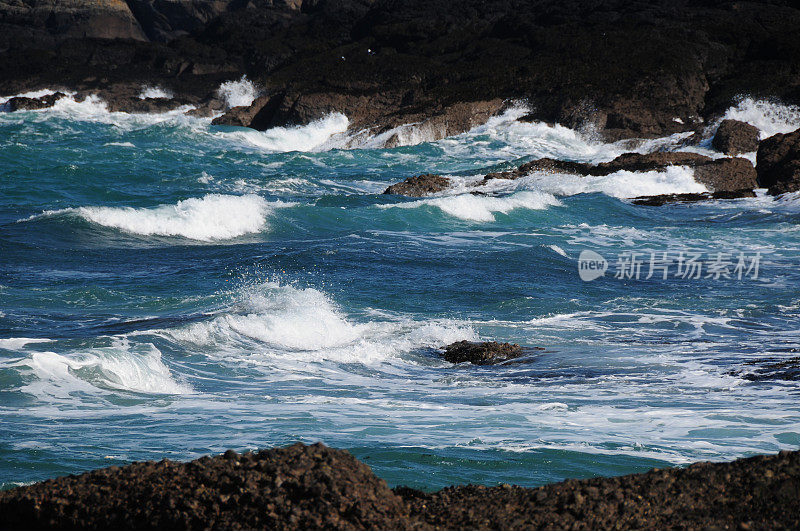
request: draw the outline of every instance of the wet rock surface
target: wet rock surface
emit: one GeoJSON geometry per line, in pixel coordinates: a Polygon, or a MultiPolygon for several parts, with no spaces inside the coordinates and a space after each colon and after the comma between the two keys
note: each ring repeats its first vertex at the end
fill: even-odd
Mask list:
{"type": "Polygon", "coordinates": [[[390,186],[384,191],[384,194],[404,195],[411,197],[420,197],[443,191],[450,186],[450,179],[434,174],[425,174],[423,175],[415,176],[408,178],[404,181],[390,186]]]}
{"type": "Polygon", "coordinates": [[[508,343],[459,341],[443,347],[442,358],[449,362],[457,364],[467,362],[477,365],[490,365],[518,358],[524,355],[525,351],[520,345],[508,343]]]}
{"type": "Polygon", "coordinates": [[[787,359],[775,358],[767,358],[749,361],[744,364],[750,367],[744,370],[731,373],[731,374],[750,381],[771,381],[775,380],[790,381],[800,381],[800,356],[787,359]]]}
{"type": "Polygon", "coordinates": [[[747,123],[731,119],[727,119],[722,121],[712,141],[713,148],[728,155],[734,155],[757,151],[759,143],[759,129],[756,127],[747,123]]]}
{"type": "Polygon", "coordinates": [[[122,467],[113,467],[0,492],[0,529],[251,529],[255,528],[308,529],[442,529],[465,528],[497,529],[642,528],[795,529],[800,523],[800,452],[784,452],[723,463],[699,463],[684,469],[670,469],[620,477],[571,480],[534,489],[507,485],[488,487],[470,485],[450,487],[431,494],[399,486],[392,491],[363,464],[346,452],[322,446],[297,444],[290,447],[243,454],[230,450],[223,455],[182,463],[168,461],[137,463],[122,467]]]}
{"type": "Polygon", "coordinates": [[[757,169],[759,185],[768,189],[769,194],[776,195],[800,190],[800,129],[787,134],[778,134],[764,140],[760,143],[757,154],[757,169]]]}
{"type": "Polygon", "coordinates": [[[634,198],[631,202],[636,205],[649,206],[661,206],[669,204],[684,203],[690,203],[714,200],[724,200],[756,197],[756,193],[750,189],[746,189],[735,191],[725,191],[709,193],[698,193],[668,194],[652,196],[645,196],[634,198]]]}
{"type": "Polygon", "coordinates": [[[55,93],[50,95],[46,95],[38,98],[22,97],[15,97],[10,99],[0,106],[0,110],[11,112],[23,110],[38,110],[51,107],[60,99],[66,95],[60,92],[55,93]]]}

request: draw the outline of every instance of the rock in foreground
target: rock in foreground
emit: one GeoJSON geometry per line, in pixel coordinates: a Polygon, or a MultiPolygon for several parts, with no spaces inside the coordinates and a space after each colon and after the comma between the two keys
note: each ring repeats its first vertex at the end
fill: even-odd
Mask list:
{"type": "Polygon", "coordinates": [[[438,528],[543,529],[797,529],[800,523],[800,452],[783,452],[775,456],[762,456],[725,463],[699,463],[684,469],[654,470],[648,473],[612,478],[598,478],[580,481],[570,480],[536,489],[502,486],[489,488],[477,486],[451,487],[432,494],[406,489],[395,489],[411,506],[412,517],[438,528]]]}
{"type": "Polygon", "coordinates": [[[75,476],[70,476],[0,493],[0,529],[219,529],[328,528],[332,529],[407,528],[407,510],[403,502],[368,467],[344,451],[331,449],[319,444],[308,446],[296,444],[290,447],[243,454],[230,451],[221,456],[206,457],[187,463],[166,461],[137,463],[121,468],[113,467],[75,476]]]}
{"type": "Polygon", "coordinates": [[[678,528],[753,529],[796,529],[800,523],[800,452],[786,452],[717,464],[699,463],[684,469],[658,470],[624,477],[571,480],[534,489],[504,485],[496,487],[467,486],[451,487],[432,494],[401,487],[391,490],[364,465],[347,452],[322,445],[297,445],[241,455],[230,450],[223,455],[180,464],[168,461],[136,463],[48,481],[0,493],[0,529],[274,529],[444,529],[467,528],[494,529],[678,528]]]}
{"type": "Polygon", "coordinates": [[[459,341],[445,346],[442,356],[445,360],[454,363],[458,363],[469,362],[476,365],[489,365],[498,363],[523,356],[524,352],[522,347],[516,344],[493,342],[481,342],[459,341]]]}
{"type": "Polygon", "coordinates": [[[800,190],[800,129],[787,134],[777,134],[761,142],[757,154],[757,168],[759,185],[768,188],[768,194],[775,195],[800,190]]]}

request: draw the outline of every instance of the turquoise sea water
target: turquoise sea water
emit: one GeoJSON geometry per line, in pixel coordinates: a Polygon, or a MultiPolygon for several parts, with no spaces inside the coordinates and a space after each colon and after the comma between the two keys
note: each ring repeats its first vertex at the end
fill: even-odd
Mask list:
{"type": "MultiPolygon", "coordinates": [[[[702,190],[685,167],[644,174],[620,173],[598,179],[546,174],[471,188],[478,176],[543,156],[588,161],[609,160],[629,147],[602,143],[565,128],[515,122],[515,110],[461,137],[388,149],[376,149],[374,139],[344,139],[345,117],[335,115],[308,127],[264,132],[210,126],[209,121],[180,115],[136,116],[105,112],[99,102],[62,102],[53,110],[0,115],[0,488],[95,468],[163,457],[186,460],[210,453],[318,441],[351,451],[391,484],[433,489],[456,483],[539,485],[567,478],[622,474],[707,459],[721,460],[800,447],[800,384],[768,376],[758,382],[742,378],[765,364],[800,357],[800,198],[791,196],[656,207],[632,206],[632,196],[702,190]],[[510,341],[543,348],[518,361],[497,366],[452,365],[438,359],[436,348],[461,339],[510,341]],[[646,280],[651,253],[700,253],[706,264],[719,253],[730,254],[732,278],[660,278],[660,271],[646,280]],[[439,197],[416,199],[381,195],[386,185],[428,171],[452,176],[457,186],[439,197]],[[587,283],[578,276],[578,256],[588,249],[609,260],[607,275],[587,283]],[[640,278],[614,279],[618,258],[634,251],[644,260],[640,278]],[[734,269],[740,252],[749,266],[760,252],[759,272],[737,280],[734,269]]],[[[748,100],[729,112],[759,125],[765,134],[800,127],[797,110],[748,100]]],[[[674,149],[680,138],[650,141],[638,149],[674,149]]]]}

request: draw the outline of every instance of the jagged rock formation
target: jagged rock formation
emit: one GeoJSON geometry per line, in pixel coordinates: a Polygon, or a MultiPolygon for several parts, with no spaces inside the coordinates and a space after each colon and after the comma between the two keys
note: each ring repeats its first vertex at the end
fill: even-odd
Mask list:
{"type": "Polygon", "coordinates": [[[794,192],[800,190],[800,128],[792,133],[775,135],[762,141],[757,151],[757,168],[759,185],[768,188],[768,194],[777,195],[788,192],[794,192]]]}
{"type": "MultiPolygon", "coordinates": [[[[303,123],[332,107],[353,117],[353,130],[364,124],[383,131],[411,118],[418,122],[434,120],[425,127],[458,131],[446,111],[459,104],[524,99],[532,108],[531,119],[597,129],[607,138],[648,137],[693,130],[728,107],[737,95],[779,97],[790,103],[800,100],[800,9],[788,0],[737,2],[667,0],[639,3],[605,0],[588,4],[576,1],[470,0],[160,0],[37,2],[44,10],[31,9],[32,0],[0,1],[0,94],[13,94],[42,87],[113,90],[118,83],[163,84],[180,97],[209,98],[220,82],[247,75],[272,95],[286,95],[271,123],[303,123]],[[96,14],[109,17],[105,23],[90,22],[96,14]]],[[[478,122],[488,114],[476,106],[467,121],[478,122]]]]}

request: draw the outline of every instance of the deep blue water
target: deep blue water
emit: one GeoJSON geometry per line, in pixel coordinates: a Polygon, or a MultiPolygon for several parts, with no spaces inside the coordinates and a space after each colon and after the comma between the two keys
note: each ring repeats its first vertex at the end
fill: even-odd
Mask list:
{"type": "MultiPolygon", "coordinates": [[[[622,474],[706,459],[719,460],[800,447],[800,387],[797,381],[744,379],[752,360],[797,358],[800,343],[800,199],[791,196],[656,207],[633,206],[628,198],[640,195],[702,190],[687,169],[592,178],[542,174],[477,189],[487,195],[469,194],[477,176],[542,156],[591,161],[608,160],[628,148],[594,141],[568,129],[515,122],[513,113],[460,137],[391,149],[342,149],[343,116],[304,128],[263,132],[209,126],[209,121],[174,115],[140,117],[107,113],[92,103],[62,104],[54,110],[0,115],[0,488],[140,459],[188,459],[210,453],[316,441],[350,450],[390,483],[432,489],[456,483],[539,485],[571,477],[622,474]],[[438,359],[436,348],[460,339],[494,339],[543,348],[520,361],[491,367],[452,365],[438,359]],[[700,253],[706,262],[720,253],[730,254],[732,278],[647,278],[650,253],[700,253]],[[450,175],[460,185],[440,198],[411,199],[380,194],[388,184],[428,171],[450,175]],[[606,276],[586,283],[578,276],[578,255],[592,249],[610,262],[606,276]],[[615,279],[616,259],[634,251],[644,260],[641,278],[615,279]],[[733,270],[740,252],[749,266],[759,252],[759,273],[738,279],[733,270]]],[[[792,110],[748,101],[733,111],[764,128],[797,128],[792,110]]],[[[649,142],[638,149],[674,148],[675,138],[649,142]]]]}

